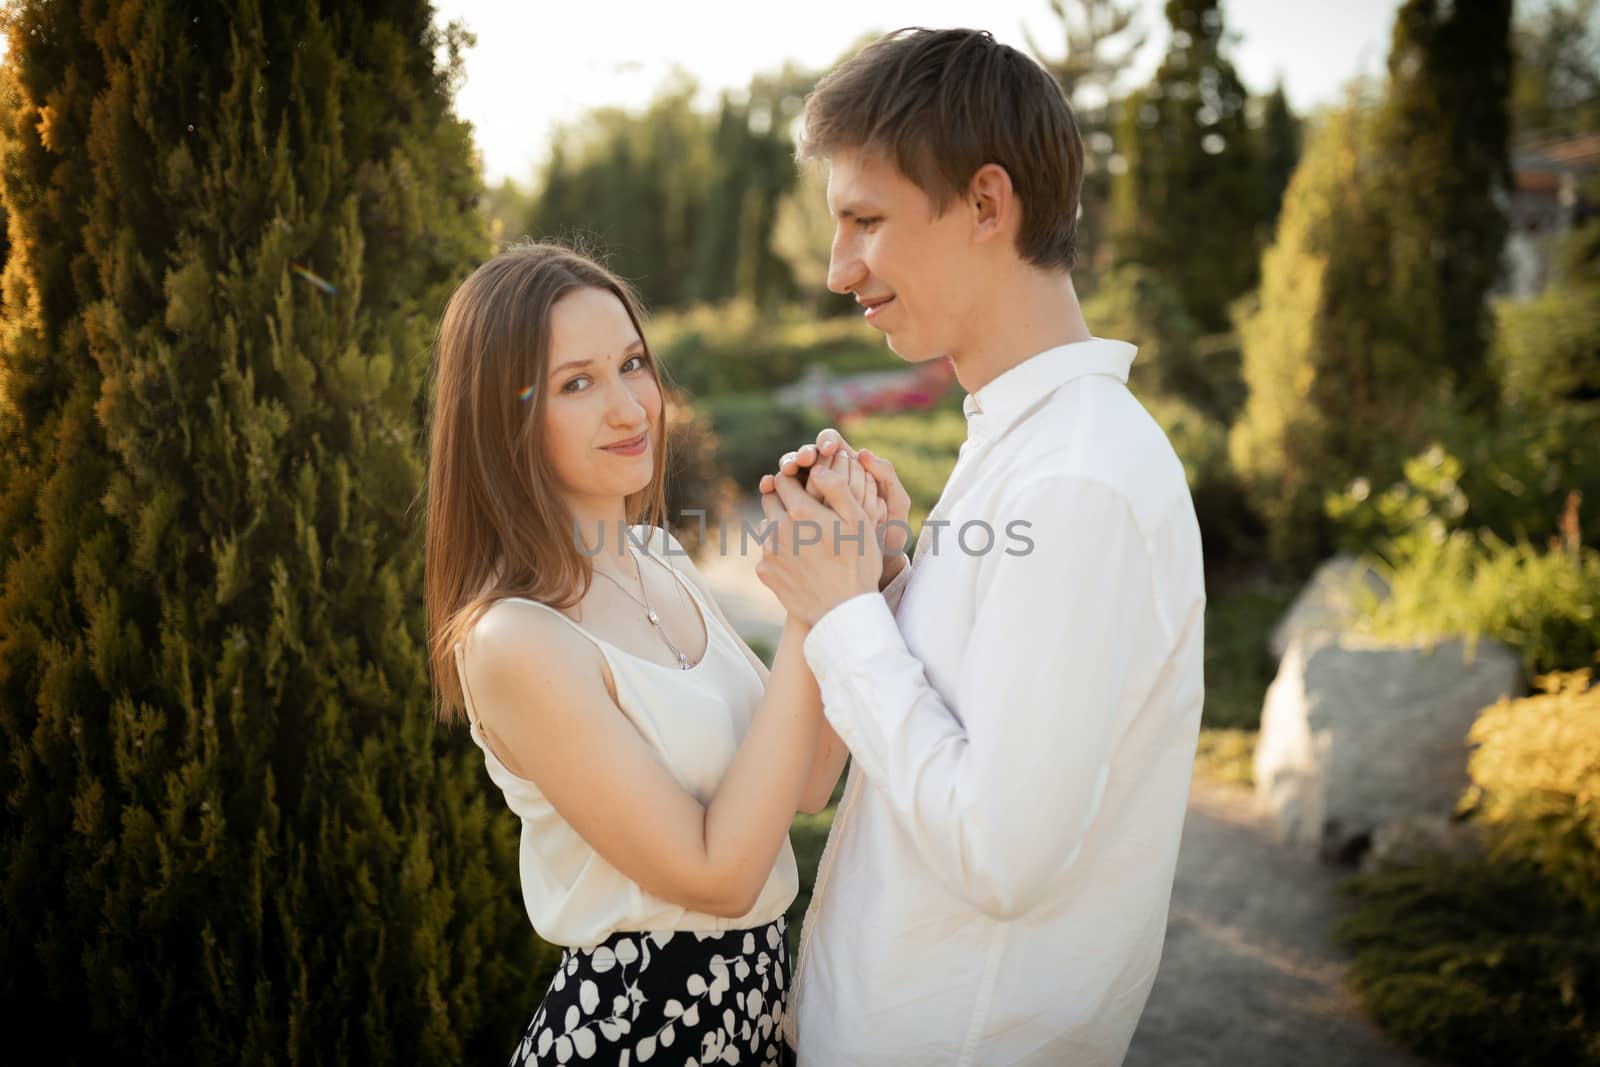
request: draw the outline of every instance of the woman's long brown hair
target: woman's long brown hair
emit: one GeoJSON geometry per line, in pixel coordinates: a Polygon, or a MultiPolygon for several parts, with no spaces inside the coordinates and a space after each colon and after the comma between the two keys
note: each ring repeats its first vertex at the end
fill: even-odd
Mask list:
{"type": "MultiPolygon", "coordinates": [[[[563,608],[579,601],[594,578],[589,559],[576,547],[574,521],[563,500],[542,447],[551,309],[564,294],[587,287],[616,294],[643,340],[640,307],[629,285],[589,258],[559,244],[537,243],[513,246],[484,263],[455,290],[443,314],[437,335],[426,500],[425,583],[431,672],[440,719],[452,723],[465,715],[453,651],[485,608],[501,597],[515,594],[563,608]],[[497,560],[505,569],[496,577],[497,560]]],[[[626,500],[629,521],[664,525],[665,404],[654,428],[654,469],[649,485],[626,500]]],[[[660,388],[661,375],[646,341],[646,360],[660,388]]]]}

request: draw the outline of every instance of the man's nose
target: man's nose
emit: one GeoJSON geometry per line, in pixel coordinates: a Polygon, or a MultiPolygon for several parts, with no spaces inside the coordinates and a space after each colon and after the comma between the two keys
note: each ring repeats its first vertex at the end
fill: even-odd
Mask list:
{"type": "Polygon", "coordinates": [[[864,265],[852,242],[836,238],[831,248],[827,280],[827,286],[833,293],[846,294],[857,288],[864,279],[866,273],[864,265]]]}

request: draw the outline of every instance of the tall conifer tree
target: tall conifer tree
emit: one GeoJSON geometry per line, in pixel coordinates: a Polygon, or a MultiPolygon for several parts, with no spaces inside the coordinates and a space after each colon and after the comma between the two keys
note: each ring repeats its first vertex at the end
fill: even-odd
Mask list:
{"type": "Polygon", "coordinates": [[[1073,270],[1074,284],[1080,294],[1090,294],[1099,283],[1098,272],[1108,264],[1101,262],[1111,191],[1110,163],[1115,154],[1116,82],[1144,45],[1145,37],[1137,21],[1137,4],[1127,0],[1050,0],[1049,8],[1062,29],[1057,45],[1045,48],[1029,33],[1025,33],[1031,52],[1058,83],[1071,104],[1084,144],[1084,169],[1076,243],[1077,259],[1073,270]]]}
{"type": "Polygon", "coordinates": [[[1301,122],[1289,107],[1281,80],[1272,93],[1261,99],[1261,126],[1258,133],[1259,169],[1261,188],[1261,218],[1269,233],[1275,227],[1281,210],[1283,196],[1300,158],[1302,131],[1301,122]]]}
{"type": "Polygon", "coordinates": [[[1491,316],[1486,297],[1498,276],[1507,223],[1501,205],[1510,191],[1508,102],[1511,88],[1510,0],[1407,0],[1397,15],[1389,61],[1389,87],[1379,118],[1376,151],[1384,162],[1380,196],[1391,220],[1390,265],[1392,299],[1404,306],[1410,344],[1431,361],[1468,402],[1486,407],[1494,398],[1485,363],[1491,316]]]}
{"type": "Polygon", "coordinates": [[[1372,106],[1356,98],[1345,108],[1323,116],[1285,193],[1274,243],[1264,255],[1258,305],[1241,322],[1243,374],[1249,389],[1247,404],[1231,432],[1231,456],[1268,528],[1271,555],[1294,572],[1307,567],[1331,548],[1331,532],[1323,517],[1324,496],[1362,474],[1386,484],[1402,456],[1418,443],[1424,409],[1444,395],[1436,369],[1403,342],[1404,323],[1396,321],[1382,269],[1388,227],[1372,192],[1381,178],[1373,147],[1372,106]]]}
{"type": "Polygon", "coordinates": [[[1225,52],[1226,37],[1218,0],[1168,0],[1166,11],[1172,32],[1168,52],[1151,83],[1120,104],[1116,147],[1126,165],[1112,184],[1111,238],[1116,262],[1140,264],[1161,274],[1178,289],[1191,316],[1207,330],[1223,330],[1229,326],[1228,304],[1255,285],[1263,222],[1254,137],[1245,120],[1247,94],[1225,52]]]}
{"type": "Polygon", "coordinates": [[[427,2],[288,4],[178,0],[23,0],[8,9],[0,183],[11,239],[0,311],[0,710],[3,869],[0,873],[0,994],[16,1018],[70,1018],[50,1033],[57,1059],[144,1062],[462,1062],[504,1055],[531,1005],[539,961],[515,892],[515,825],[490,813],[477,751],[435,724],[425,658],[418,500],[429,340],[447,292],[487,252],[467,129],[449,110],[463,35],[435,30],[427,2]]]}

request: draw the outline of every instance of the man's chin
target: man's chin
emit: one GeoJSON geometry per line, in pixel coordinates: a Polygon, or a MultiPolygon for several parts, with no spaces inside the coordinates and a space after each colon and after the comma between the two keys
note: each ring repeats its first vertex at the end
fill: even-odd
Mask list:
{"type": "Polygon", "coordinates": [[[922,364],[945,357],[947,353],[944,349],[911,343],[902,338],[898,343],[894,334],[886,334],[886,342],[891,351],[904,362],[912,364],[922,364]]]}

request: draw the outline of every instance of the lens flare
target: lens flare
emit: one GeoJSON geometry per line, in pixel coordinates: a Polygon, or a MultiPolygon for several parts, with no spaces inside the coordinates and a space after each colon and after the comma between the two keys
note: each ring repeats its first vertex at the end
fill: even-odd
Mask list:
{"type": "Polygon", "coordinates": [[[328,295],[334,295],[337,291],[335,286],[325,279],[311,271],[300,263],[296,262],[291,264],[291,270],[316,288],[328,295]]]}

